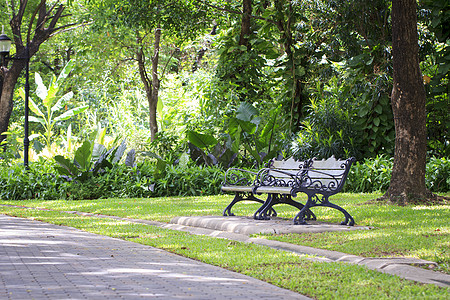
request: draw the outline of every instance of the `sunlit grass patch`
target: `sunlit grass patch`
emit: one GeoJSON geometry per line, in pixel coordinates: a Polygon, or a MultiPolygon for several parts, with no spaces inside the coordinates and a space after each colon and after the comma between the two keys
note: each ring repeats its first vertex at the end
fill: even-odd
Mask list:
{"type": "Polygon", "coordinates": [[[66,225],[94,233],[123,239],[155,247],[211,264],[239,272],[306,295],[318,299],[352,298],[359,299],[406,299],[415,298],[446,299],[448,295],[448,290],[437,286],[420,284],[389,275],[370,270],[362,266],[339,263],[322,263],[310,261],[290,252],[278,251],[267,247],[205,236],[195,236],[188,233],[170,230],[148,225],[132,223],[127,221],[88,217],[52,211],[30,210],[19,208],[0,207],[0,213],[6,213],[10,215],[30,218],[60,225],[66,225]]]}
{"type": "MultiPolygon", "coordinates": [[[[422,206],[409,206],[401,207],[368,201],[377,198],[382,195],[378,193],[367,194],[347,193],[341,193],[333,197],[333,201],[347,210],[354,216],[357,225],[374,227],[370,230],[266,236],[261,237],[297,244],[337,251],[368,257],[396,257],[401,256],[414,257],[437,262],[440,270],[450,273],[450,243],[449,239],[450,229],[448,222],[450,218],[450,205],[422,206]]],[[[64,211],[81,211],[130,218],[168,222],[175,216],[193,216],[222,215],[223,210],[233,198],[231,195],[201,197],[174,197],[158,198],[106,199],[75,201],[1,201],[0,203],[17,204],[33,207],[40,207],[64,211]]],[[[332,223],[340,223],[344,216],[338,211],[334,209],[316,207],[312,208],[319,220],[332,223]]],[[[236,215],[251,216],[260,204],[248,201],[243,201],[234,206],[233,211],[236,215]]],[[[275,207],[280,217],[290,219],[294,217],[298,210],[288,205],[279,205],[275,207]]],[[[305,195],[298,197],[301,202],[307,201],[305,195]]]]}

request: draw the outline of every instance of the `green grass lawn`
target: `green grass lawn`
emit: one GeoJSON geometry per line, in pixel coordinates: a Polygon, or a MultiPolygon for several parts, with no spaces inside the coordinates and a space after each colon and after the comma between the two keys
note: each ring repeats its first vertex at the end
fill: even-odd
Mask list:
{"type": "MultiPolygon", "coordinates": [[[[137,199],[104,199],[88,201],[0,201],[0,204],[9,204],[52,209],[56,211],[40,211],[0,206],[0,213],[37,219],[47,222],[71,226],[92,232],[130,240],[164,249],[186,256],[246,274],[318,299],[352,298],[409,299],[415,298],[426,299],[448,299],[450,290],[430,285],[420,284],[393,276],[369,270],[365,267],[339,263],[318,263],[303,259],[293,254],[260,246],[201,236],[193,236],[187,233],[167,230],[151,226],[121,221],[82,217],[57,211],[79,211],[167,222],[175,216],[212,215],[220,215],[232,197],[222,195],[206,197],[184,197],[137,199]]],[[[346,209],[354,216],[357,225],[374,226],[373,230],[368,230],[310,234],[266,235],[261,237],[365,256],[381,257],[392,256],[407,256],[431,260],[437,262],[441,271],[449,272],[450,252],[450,205],[430,206],[408,206],[402,207],[379,204],[365,204],[368,200],[377,198],[380,194],[338,194],[332,200],[346,209]]],[[[318,220],[337,223],[343,220],[342,214],[335,210],[322,208],[313,208],[318,220]]],[[[251,215],[259,205],[248,202],[241,202],[235,206],[234,212],[238,215],[251,215]]],[[[284,204],[275,208],[281,217],[292,218],[298,211],[284,204]]]]}

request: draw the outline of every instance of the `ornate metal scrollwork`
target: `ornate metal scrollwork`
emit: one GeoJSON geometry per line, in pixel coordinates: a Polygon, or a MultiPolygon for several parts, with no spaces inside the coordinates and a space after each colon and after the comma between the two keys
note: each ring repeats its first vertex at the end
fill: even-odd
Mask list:
{"type": "Polygon", "coordinates": [[[245,186],[249,186],[253,184],[252,180],[251,180],[246,177],[242,175],[246,173],[253,175],[251,176],[254,177],[257,173],[246,170],[235,168],[230,168],[230,170],[229,168],[225,174],[224,181],[223,183],[222,181],[222,185],[227,186],[236,186],[240,185],[245,186]]]}

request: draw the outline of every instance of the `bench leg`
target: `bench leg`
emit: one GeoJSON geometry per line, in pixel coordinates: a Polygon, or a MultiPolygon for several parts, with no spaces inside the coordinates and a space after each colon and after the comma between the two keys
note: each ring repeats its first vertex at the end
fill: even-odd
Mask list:
{"type": "Polygon", "coordinates": [[[274,199],[273,194],[268,194],[268,196],[266,200],[261,207],[259,207],[257,211],[254,213],[253,218],[256,220],[270,220],[271,212],[275,212],[275,214],[272,214],[272,216],[276,216],[276,214],[275,210],[272,208],[274,199]]]}
{"type": "MultiPolygon", "coordinates": [[[[306,221],[305,220],[305,215],[307,211],[310,211],[310,208],[314,206],[314,203],[310,196],[308,194],[308,199],[306,203],[300,211],[294,218],[294,224],[297,225],[307,225],[306,221]]],[[[315,218],[315,215],[314,216],[315,218]]]]}
{"type": "Polygon", "coordinates": [[[329,202],[328,202],[322,206],[329,207],[336,209],[340,211],[344,214],[345,218],[345,219],[342,223],[341,221],[341,225],[345,225],[354,226],[355,222],[353,218],[346,210],[339,206],[329,202]]]}
{"type": "MultiPolygon", "coordinates": [[[[304,206],[303,204],[292,199],[291,195],[283,195],[283,199],[280,203],[288,204],[289,205],[293,206],[301,210],[305,207],[304,206]]],[[[316,217],[314,213],[309,209],[308,208],[305,212],[305,219],[308,220],[316,220],[316,217]]]]}
{"type": "Polygon", "coordinates": [[[297,225],[305,225],[307,224],[305,220],[305,215],[308,209],[313,207],[318,206],[328,207],[336,209],[340,211],[344,214],[345,218],[345,220],[340,224],[343,225],[347,225],[352,226],[356,223],[355,222],[353,218],[346,210],[339,206],[335,204],[329,202],[327,197],[324,196],[323,198],[319,200],[316,194],[312,196],[308,195],[308,200],[302,210],[298,213],[294,219],[294,224],[297,225]]]}
{"type": "MultiPolygon", "coordinates": [[[[223,212],[223,216],[233,216],[235,215],[231,212],[231,208],[237,203],[241,201],[245,201],[245,200],[258,202],[262,204],[266,202],[256,197],[251,193],[237,192],[236,191],[235,196],[230,204],[225,208],[223,212]]],[[[272,215],[276,216],[276,212],[272,208],[271,213],[272,215]]]]}
{"type": "MultiPolygon", "coordinates": [[[[259,220],[269,220],[271,216],[276,216],[276,212],[275,214],[272,213],[274,205],[283,204],[287,204],[295,207],[299,209],[299,210],[303,209],[304,205],[303,204],[292,199],[291,195],[269,194],[268,198],[264,204],[256,211],[254,215],[254,219],[259,220]]],[[[316,220],[316,216],[311,210],[307,209],[305,213],[306,217],[304,218],[307,220],[316,220]]]]}

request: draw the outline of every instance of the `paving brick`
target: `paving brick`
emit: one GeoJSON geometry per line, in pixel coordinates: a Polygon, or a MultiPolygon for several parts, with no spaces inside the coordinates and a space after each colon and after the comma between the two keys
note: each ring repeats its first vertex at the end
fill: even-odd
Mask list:
{"type": "Polygon", "coordinates": [[[145,298],[162,299],[308,299],[302,295],[282,289],[250,277],[186,258],[155,248],[121,240],[87,233],[71,228],[0,215],[0,299],[141,299],[145,298]]]}

